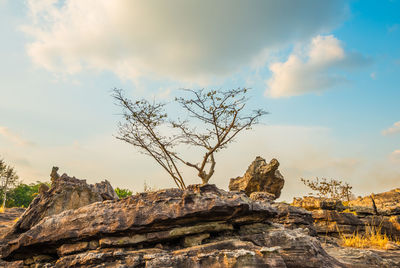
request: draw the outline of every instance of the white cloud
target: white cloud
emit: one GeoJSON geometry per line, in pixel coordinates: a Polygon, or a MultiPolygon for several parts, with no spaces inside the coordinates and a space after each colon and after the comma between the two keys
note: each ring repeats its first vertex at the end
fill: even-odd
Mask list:
{"type": "Polygon", "coordinates": [[[347,81],[346,77],[338,73],[337,70],[341,71],[346,69],[363,65],[370,62],[359,54],[346,53],[343,48],[341,42],[332,35],[324,36],[318,35],[311,40],[311,44],[304,48],[298,47],[288,58],[286,62],[275,62],[269,65],[272,76],[267,82],[267,87],[266,95],[276,98],[294,96],[312,92],[320,92],[339,84],[343,83],[347,81]]]}
{"type": "Polygon", "coordinates": [[[389,128],[382,131],[382,134],[386,136],[387,135],[395,134],[400,132],[400,121],[399,121],[397,122],[396,122],[390,127],[389,128]]]}
{"type": "Polygon", "coordinates": [[[17,134],[13,132],[8,128],[3,126],[0,126],[0,135],[4,137],[15,144],[23,146],[29,145],[33,145],[33,143],[24,139],[20,136],[17,134]]]}
{"type": "Polygon", "coordinates": [[[55,0],[29,0],[29,7],[32,18],[32,26],[26,26],[22,28],[33,37],[33,41],[27,46],[28,53],[36,64],[52,71],[74,73],[87,69],[115,71],[122,78],[132,79],[144,75],[156,75],[183,81],[192,80],[202,80],[211,77],[228,75],[247,65],[254,64],[260,58],[265,58],[265,50],[278,49],[294,41],[303,40],[320,33],[328,31],[341,22],[346,14],[346,6],[343,1],[332,0],[323,1],[315,0],[293,1],[288,0],[274,1],[257,0],[253,1],[226,0],[214,1],[210,0],[200,1],[174,0],[168,1],[100,0],[96,1],[82,0],[59,1],[55,0]]]}

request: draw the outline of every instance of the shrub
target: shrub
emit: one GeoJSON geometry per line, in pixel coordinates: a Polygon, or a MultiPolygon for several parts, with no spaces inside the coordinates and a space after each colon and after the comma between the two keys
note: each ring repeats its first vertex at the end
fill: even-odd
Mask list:
{"type": "MultiPolygon", "coordinates": [[[[328,181],[326,178],[319,179],[318,176],[315,180],[310,180],[301,178],[301,181],[308,187],[315,192],[316,196],[327,198],[331,198],[344,201],[349,201],[354,197],[351,191],[353,187],[343,181],[337,180],[332,179],[328,181]]],[[[310,195],[314,195],[311,192],[310,195]]]]}
{"type": "Polygon", "coordinates": [[[117,187],[115,190],[116,193],[119,198],[122,199],[132,195],[132,191],[131,191],[128,189],[122,189],[117,187]]]}

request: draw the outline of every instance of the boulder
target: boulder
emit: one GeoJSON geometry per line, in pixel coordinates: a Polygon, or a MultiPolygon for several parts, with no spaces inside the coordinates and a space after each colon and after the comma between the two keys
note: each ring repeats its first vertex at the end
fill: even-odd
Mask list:
{"type": "MultiPolygon", "coordinates": [[[[18,239],[9,242],[3,251],[3,258],[21,252],[28,252],[38,244],[45,244],[55,246],[65,243],[69,240],[90,240],[94,237],[105,236],[117,236],[125,231],[124,236],[139,235],[145,233],[151,233],[165,231],[177,226],[186,226],[188,222],[193,223],[225,220],[229,219],[233,222],[245,223],[270,218],[277,213],[268,204],[253,202],[243,194],[223,191],[212,185],[193,185],[186,190],[174,189],[166,189],[155,192],[142,193],[120,200],[113,200],[95,203],[72,210],[67,210],[61,213],[46,217],[40,222],[24,233],[20,235],[18,239]]],[[[177,237],[159,234],[160,238],[150,241],[154,242],[177,237]]],[[[186,234],[182,232],[178,237],[186,234]]]]}
{"type": "Polygon", "coordinates": [[[109,200],[90,204],[79,208],[48,216],[7,244],[2,250],[2,258],[14,262],[22,260],[26,266],[51,267],[271,267],[275,268],[294,267],[344,267],[341,263],[327,254],[317,239],[308,235],[308,231],[302,228],[287,229],[283,224],[272,223],[272,219],[277,216],[277,209],[264,200],[252,200],[243,192],[230,192],[219,189],[214,185],[190,185],[186,190],[176,189],[166,189],[152,192],[140,193],[121,200],[109,200]]]}
{"type": "Polygon", "coordinates": [[[10,231],[6,234],[5,239],[9,239],[18,234],[25,232],[29,230],[44,218],[50,216],[55,215],[67,210],[79,208],[95,202],[101,202],[107,200],[116,200],[118,197],[110,184],[107,180],[93,185],[87,184],[85,180],[80,180],[74,177],[70,177],[66,174],[64,174],[52,183],[52,187],[47,191],[41,193],[32,201],[30,205],[19,218],[10,231]]]}
{"type": "Polygon", "coordinates": [[[262,157],[258,156],[251,164],[248,168],[245,174],[241,177],[234,178],[230,179],[229,188],[230,191],[244,191],[249,197],[252,192],[265,192],[273,194],[275,199],[280,198],[281,191],[284,185],[284,178],[278,170],[279,164],[278,160],[272,159],[268,165],[262,157]]]}

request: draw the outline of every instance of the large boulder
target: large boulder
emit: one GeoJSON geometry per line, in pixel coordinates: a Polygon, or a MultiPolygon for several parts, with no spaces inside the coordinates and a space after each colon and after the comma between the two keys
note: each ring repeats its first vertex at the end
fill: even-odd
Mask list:
{"type": "Polygon", "coordinates": [[[153,192],[142,193],[120,200],[112,200],[90,204],[74,210],[69,210],[43,218],[40,222],[14,240],[9,242],[2,250],[2,258],[11,261],[23,260],[25,266],[40,265],[37,267],[275,267],[344,267],[341,263],[327,254],[317,239],[308,235],[308,231],[301,228],[286,229],[284,225],[273,223],[272,219],[277,215],[276,209],[268,202],[253,200],[241,192],[230,192],[219,189],[214,185],[191,185],[186,190],[176,189],[166,189],[153,192]]]}
{"type": "Polygon", "coordinates": [[[281,191],[284,185],[284,178],[278,170],[279,164],[278,160],[273,159],[267,164],[265,160],[258,155],[248,168],[246,172],[242,177],[232,178],[229,184],[229,191],[244,191],[249,197],[252,192],[267,192],[273,194],[276,199],[280,197],[281,191]]]}
{"type": "Polygon", "coordinates": [[[116,200],[118,197],[110,184],[107,180],[93,185],[86,183],[86,180],[80,180],[74,177],[70,177],[66,174],[64,174],[52,183],[52,187],[47,191],[41,193],[34,199],[26,210],[19,218],[10,231],[6,234],[5,239],[9,239],[18,234],[25,232],[29,230],[44,218],[50,216],[55,215],[67,210],[79,208],[95,202],[101,202],[107,200],[116,200]]]}

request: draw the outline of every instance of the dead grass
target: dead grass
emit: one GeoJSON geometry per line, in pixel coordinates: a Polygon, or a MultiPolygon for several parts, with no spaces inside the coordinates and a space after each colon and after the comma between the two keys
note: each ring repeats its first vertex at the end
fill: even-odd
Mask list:
{"type": "Polygon", "coordinates": [[[5,208],[1,206],[0,209],[0,213],[4,213],[5,212],[5,208]]]}
{"type": "Polygon", "coordinates": [[[381,226],[373,226],[367,225],[366,228],[365,234],[354,233],[350,236],[346,236],[342,234],[340,234],[343,246],[349,247],[362,248],[371,248],[382,249],[387,250],[391,243],[395,243],[400,245],[400,241],[391,241],[389,237],[384,233],[381,232],[381,226]]]}

